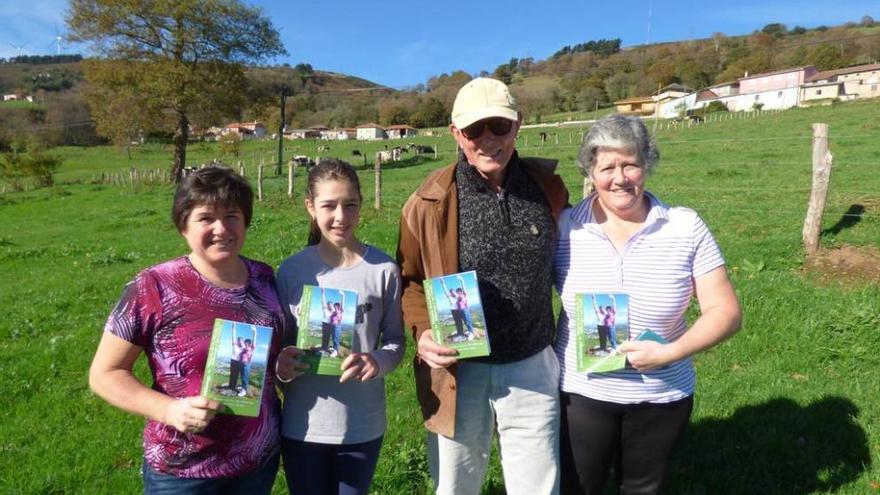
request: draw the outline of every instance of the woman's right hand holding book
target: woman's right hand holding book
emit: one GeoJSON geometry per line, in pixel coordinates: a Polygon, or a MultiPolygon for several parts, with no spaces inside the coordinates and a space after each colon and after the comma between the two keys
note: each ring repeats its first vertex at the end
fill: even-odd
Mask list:
{"type": "Polygon", "coordinates": [[[213,419],[216,413],[223,408],[222,403],[199,396],[188,397],[171,400],[166,407],[164,416],[162,422],[173,427],[177,430],[184,433],[199,433],[203,431],[213,419]]]}
{"type": "Polygon", "coordinates": [[[288,383],[302,375],[309,366],[309,365],[300,361],[299,357],[303,355],[304,351],[294,346],[286,346],[280,352],[276,360],[275,369],[276,377],[280,383],[288,383]]]}

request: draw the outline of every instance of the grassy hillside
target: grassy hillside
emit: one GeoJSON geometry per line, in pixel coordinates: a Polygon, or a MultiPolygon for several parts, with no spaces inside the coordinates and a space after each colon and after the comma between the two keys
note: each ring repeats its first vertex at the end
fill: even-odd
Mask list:
{"type": "MultiPolygon", "coordinates": [[[[697,127],[658,130],[662,161],[647,187],[667,203],[692,207],[702,215],[720,242],[745,315],[740,335],[695,359],[699,377],[693,421],[672,466],[672,494],[872,494],[880,480],[880,382],[875,378],[880,361],[880,289],[875,281],[840,277],[841,269],[819,274],[805,271],[800,236],[811,180],[811,123],[828,122],[834,163],[822,241],[824,247],[876,248],[880,235],[880,155],[875,100],[708,123],[697,127]],[[846,216],[858,204],[861,215],[846,216]]],[[[58,187],[0,196],[0,268],[6,281],[0,288],[0,374],[4,399],[0,414],[0,493],[136,493],[139,489],[141,419],[115,410],[89,392],[85,375],[106,317],[125,285],[141,268],[184,253],[185,245],[168,220],[172,190],[167,186],[115,186],[90,183],[97,172],[127,171],[133,163],[111,148],[66,149],[58,187]]],[[[424,438],[412,383],[411,346],[407,358],[387,380],[389,427],[374,486],[376,494],[428,493],[424,438]]],[[[359,234],[363,240],[393,254],[400,206],[425,175],[454,158],[453,140],[448,136],[416,139],[439,146],[439,157],[412,158],[386,167],[383,173],[383,209],[374,211],[372,166],[360,170],[365,202],[359,234]]],[[[256,209],[244,254],[275,265],[305,244],[308,217],[301,204],[303,177],[298,175],[294,203],[285,195],[287,180],[267,173],[267,197],[256,209]]],[[[523,130],[518,146],[521,154],[555,158],[575,201],[583,183],[574,166],[581,128],[523,130]],[[540,130],[551,134],[543,147],[537,137],[540,130]]],[[[353,148],[370,155],[388,143],[335,143],[322,155],[351,159],[353,148]]],[[[171,153],[147,146],[137,152],[137,166],[167,168],[171,153]]],[[[248,143],[244,153],[253,180],[253,159],[274,151],[274,143],[248,143]]],[[[493,457],[485,493],[503,493],[497,458],[493,457]]],[[[194,162],[217,155],[214,145],[194,145],[189,153],[194,162]]],[[[295,142],[291,153],[315,155],[316,142],[295,142]]],[[[273,493],[287,493],[280,475],[273,493]]],[[[138,375],[148,377],[144,361],[138,361],[138,375]]]]}

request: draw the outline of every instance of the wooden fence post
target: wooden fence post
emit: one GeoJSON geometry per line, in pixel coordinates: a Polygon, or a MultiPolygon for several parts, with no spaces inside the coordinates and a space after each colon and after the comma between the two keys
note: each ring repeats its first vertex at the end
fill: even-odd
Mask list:
{"type": "Polygon", "coordinates": [[[374,208],[378,211],[381,207],[381,173],[382,157],[380,153],[377,152],[374,165],[375,187],[374,195],[375,197],[374,204],[374,208]]]}
{"type": "Polygon", "coordinates": [[[288,196],[293,200],[294,183],[295,161],[291,159],[288,164],[288,196]]]}
{"type": "Polygon", "coordinates": [[[813,123],[812,162],[813,173],[812,178],[812,188],[806,217],[803,229],[803,239],[805,250],[808,256],[815,254],[818,249],[821,224],[825,206],[833,159],[828,147],[828,125],[823,123],[813,123]]]}
{"type": "Polygon", "coordinates": [[[261,162],[257,166],[257,191],[258,201],[262,202],[263,198],[263,167],[261,162]]]}

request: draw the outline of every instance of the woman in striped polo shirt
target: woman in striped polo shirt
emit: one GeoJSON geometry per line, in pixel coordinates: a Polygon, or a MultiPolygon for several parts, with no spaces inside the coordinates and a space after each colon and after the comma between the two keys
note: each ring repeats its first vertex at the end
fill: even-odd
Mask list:
{"type": "Polygon", "coordinates": [[[692,209],[668,206],[644,189],[645,179],[659,159],[659,154],[643,123],[637,117],[614,115],[599,120],[584,138],[578,156],[580,171],[593,182],[595,193],[560,215],[560,237],[556,255],[555,282],[564,306],[559,319],[555,350],[561,363],[562,427],[562,493],[601,494],[611,465],[615,461],[616,485],[622,494],[655,494],[663,490],[670,455],[690,417],[696,380],[691,356],[720,342],[740,329],[741,312],[718,246],[702,219],[692,209]],[[665,339],[665,344],[654,341],[629,341],[619,344],[629,363],[626,369],[602,373],[578,373],[574,317],[576,294],[620,293],[628,295],[630,339],[649,329],[665,339]],[[701,316],[688,328],[685,313],[694,294],[699,302],[701,316]]]}

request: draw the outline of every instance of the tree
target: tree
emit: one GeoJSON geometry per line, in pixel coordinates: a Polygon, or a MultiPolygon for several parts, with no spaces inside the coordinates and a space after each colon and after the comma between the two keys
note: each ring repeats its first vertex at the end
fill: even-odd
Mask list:
{"type": "Polygon", "coordinates": [[[132,112],[159,111],[170,118],[174,132],[174,158],[171,175],[180,180],[185,161],[190,121],[199,117],[215,117],[221,113],[231,113],[236,103],[241,105],[247,81],[244,75],[244,65],[285,53],[277,32],[259,8],[248,7],[237,0],[158,0],[147,2],[133,2],[125,0],[71,0],[66,19],[72,41],[92,42],[94,51],[102,58],[88,65],[86,75],[90,82],[106,89],[109,95],[116,95],[119,88],[112,83],[119,78],[112,73],[136,74],[132,91],[143,94],[142,108],[132,108],[132,112]]]}
{"type": "Polygon", "coordinates": [[[785,24],[779,23],[772,23],[764,26],[761,31],[762,33],[770,35],[776,38],[781,38],[787,34],[787,28],[785,24]]]}
{"type": "Polygon", "coordinates": [[[447,125],[449,121],[449,112],[440,100],[430,96],[425,98],[421,98],[417,106],[417,110],[411,115],[411,125],[421,128],[430,127],[438,127],[447,125]]]}

